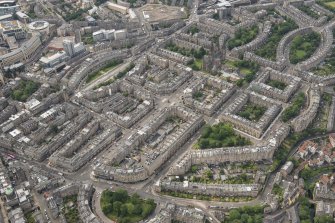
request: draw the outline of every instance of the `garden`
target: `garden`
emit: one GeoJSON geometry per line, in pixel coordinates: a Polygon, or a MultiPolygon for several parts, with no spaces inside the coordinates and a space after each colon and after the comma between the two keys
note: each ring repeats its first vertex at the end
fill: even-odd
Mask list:
{"type": "Polygon", "coordinates": [[[236,114],[248,120],[256,122],[261,118],[267,109],[268,108],[258,105],[254,104],[249,102],[250,103],[248,103],[242,107],[242,109],[236,114]]]}
{"type": "Polygon", "coordinates": [[[296,36],[292,41],[290,47],[290,52],[289,57],[290,61],[292,64],[296,64],[305,60],[312,56],[319,46],[319,45],[321,41],[321,35],[315,32],[312,32],[312,33],[301,35],[296,36]]]}
{"type": "Polygon", "coordinates": [[[246,28],[238,29],[236,33],[234,38],[228,40],[228,49],[230,50],[234,48],[239,46],[244,45],[250,42],[254,39],[255,39],[258,33],[259,29],[257,25],[255,25],[250,28],[246,28]]]}
{"type": "Polygon", "coordinates": [[[282,82],[277,80],[273,80],[269,79],[266,83],[268,85],[272,87],[276,88],[280,90],[284,90],[285,89],[287,85],[286,84],[282,82]]]}
{"type": "Polygon", "coordinates": [[[241,60],[226,60],[224,63],[224,65],[230,68],[235,70],[242,75],[244,75],[244,78],[240,79],[236,82],[237,86],[241,87],[242,86],[246,83],[250,83],[255,77],[260,67],[257,63],[249,61],[241,60]]]}
{"type": "Polygon", "coordinates": [[[263,221],[264,215],[263,213],[264,207],[260,206],[246,206],[244,207],[230,210],[227,217],[224,222],[227,223],[245,222],[262,223],[263,221]]]}
{"type": "Polygon", "coordinates": [[[21,80],[19,84],[19,87],[11,93],[11,97],[14,101],[15,100],[22,102],[25,102],[33,93],[37,91],[40,85],[39,84],[32,81],[29,81],[21,80]]]}
{"type": "Polygon", "coordinates": [[[103,191],[100,202],[102,209],[103,213],[109,218],[120,223],[131,223],[138,222],[146,218],[154,211],[156,207],[156,203],[151,199],[141,199],[138,194],[134,194],[130,196],[127,191],[122,189],[119,189],[114,192],[110,190],[103,191]]]}
{"type": "Polygon", "coordinates": [[[304,106],[306,102],[306,98],[304,93],[303,92],[299,92],[296,97],[292,100],[292,104],[284,110],[281,117],[284,122],[287,122],[293,118],[295,118],[299,114],[301,110],[304,106]]]}
{"type": "Polygon", "coordinates": [[[298,28],[294,21],[290,19],[286,19],[285,22],[273,25],[271,29],[271,34],[268,39],[266,43],[260,48],[255,51],[255,54],[264,58],[275,61],[276,57],[276,50],[279,43],[283,36],[289,32],[294,30],[298,28]]]}
{"type": "Polygon", "coordinates": [[[251,141],[248,139],[236,134],[233,128],[230,124],[222,123],[221,123],[211,126],[208,125],[204,127],[201,137],[199,138],[197,143],[196,146],[197,147],[201,149],[216,148],[227,147],[240,146],[251,145],[251,141]]]}
{"type": "Polygon", "coordinates": [[[202,70],[203,66],[203,63],[202,58],[207,54],[206,50],[202,47],[200,49],[196,50],[192,48],[193,49],[187,49],[183,47],[180,47],[175,44],[171,42],[164,47],[167,49],[167,50],[181,54],[181,55],[193,58],[193,60],[188,63],[188,67],[189,65],[192,69],[197,71],[202,70]]]}
{"type": "Polygon", "coordinates": [[[79,213],[77,203],[77,194],[73,195],[67,196],[63,198],[63,207],[62,211],[65,217],[67,223],[78,223],[82,222],[79,216],[79,213]]]}

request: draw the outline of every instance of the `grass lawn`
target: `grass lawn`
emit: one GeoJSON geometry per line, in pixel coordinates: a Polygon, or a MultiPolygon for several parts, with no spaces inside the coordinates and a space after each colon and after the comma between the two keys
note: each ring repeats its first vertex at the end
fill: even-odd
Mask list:
{"type": "Polygon", "coordinates": [[[332,2],[326,2],[325,4],[330,7],[335,9],[335,1],[330,1],[332,2]]]}
{"type": "Polygon", "coordinates": [[[237,68],[234,62],[235,61],[230,60],[226,60],[224,63],[225,65],[231,68],[237,68]]]}
{"type": "Polygon", "coordinates": [[[305,57],[307,53],[303,50],[297,50],[296,53],[297,58],[300,59],[304,58],[305,57]]]}
{"type": "Polygon", "coordinates": [[[194,62],[195,66],[199,68],[200,69],[202,69],[203,65],[203,63],[202,59],[195,59],[194,62]]]}
{"type": "Polygon", "coordinates": [[[114,68],[118,65],[122,63],[124,61],[120,60],[113,60],[113,61],[109,63],[101,69],[100,70],[93,73],[89,75],[88,76],[86,80],[86,83],[88,83],[94,80],[103,75],[114,68]]]}
{"type": "Polygon", "coordinates": [[[292,64],[296,64],[301,62],[307,59],[312,56],[315,51],[316,51],[320,44],[321,38],[319,33],[313,32],[311,33],[296,36],[292,41],[290,48],[290,52],[289,57],[290,61],[292,64]]]}
{"type": "Polygon", "coordinates": [[[245,68],[241,68],[240,71],[240,73],[244,75],[248,75],[253,74],[253,71],[251,69],[245,68]]]}

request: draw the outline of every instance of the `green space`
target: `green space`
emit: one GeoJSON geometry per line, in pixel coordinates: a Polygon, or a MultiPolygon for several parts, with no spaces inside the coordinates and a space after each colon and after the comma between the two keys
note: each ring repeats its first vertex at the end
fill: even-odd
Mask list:
{"type": "Polygon", "coordinates": [[[247,103],[247,104],[243,106],[241,110],[237,113],[237,115],[242,117],[251,121],[257,122],[263,115],[267,109],[266,107],[258,105],[251,103],[247,103]]]}
{"type": "Polygon", "coordinates": [[[314,212],[314,206],[313,204],[309,202],[308,198],[304,197],[300,197],[299,200],[299,205],[298,210],[300,221],[302,223],[309,223],[313,222],[314,212]]]}
{"type": "Polygon", "coordinates": [[[193,70],[198,71],[199,71],[203,69],[203,63],[202,59],[194,59],[188,64],[193,70]]]}
{"type": "Polygon", "coordinates": [[[268,85],[278,89],[283,90],[285,89],[287,85],[286,84],[282,82],[277,80],[273,80],[269,79],[266,83],[268,85]]]}
{"type": "Polygon", "coordinates": [[[291,105],[284,110],[281,117],[284,122],[286,122],[295,117],[298,116],[298,115],[303,108],[306,102],[306,98],[304,93],[302,92],[301,92],[296,95],[296,96],[292,101],[291,105]]]}
{"type": "Polygon", "coordinates": [[[66,22],[68,22],[74,20],[81,20],[83,19],[82,15],[88,11],[88,9],[80,9],[72,13],[67,14],[63,17],[66,22]]]}
{"type": "Polygon", "coordinates": [[[244,173],[245,174],[243,174],[236,176],[227,178],[229,179],[224,180],[224,183],[229,184],[250,184],[254,183],[254,180],[252,176],[250,175],[248,175],[244,173]]]}
{"type": "Polygon", "coordinates": [[[255,77],[260,67],[257,63],[249,61],[239,60],[234,60],[236,61],[231,60],[227,60],[223,63],[228,67],[234,69],[239,73],[245,76],[241,79],[236,82],[237,86],[241,87],[242,86],[246,83],[250,83],[255,77]]]}
{"type": "Polygon", "coordinates": [[[183,47],[180,47],[175,44],[171,42],[166,45],[165,49],[170,50],[170,51],[178,53],[184,56],[191,57],[193,57],[197,59],[202,59],[204,55],[208,54],[207,53],[203,47],[199,48],[201,49],[196,50],[192,48],[193,49],[187,49],[183,47]]]}
{"type": "Polygon", "coordinates": [[[244,45],[250,42],[254,39],[255,39],[258,33],[259,29],[257,25],[255,25],[250,28],[244,28],[238,29],[236,33],[235,34],[234,38],[228,40],[228,49],[230,50],[234,48],[239,46],[244,45]]]}
{"type": "Polygon", "coordinates": [[[292,133],[286,138],[275,152],[274,155],[273,159],[273,163],[267,171],[272,172],[276,170],[287,161],[288,156],[291,150],[297,146],[304,139],[311,136],[316,136],[320,134],[324,134],[324,131],[321,130],[316,128],[306,128],[306,130],[299,132],[292,133]]]}
{"type": "Polygon", "coordinates": [[[319,18],[319,14],[312,10],[311,7],[304,5],[302,5],[297,8],[300,10],[311,17],[317,19],[319,18]]]}
{"type": "Polygon", "coordinates": [[[250,140],[239,135],[235,133],[233,127],[229,124],[224,123],[220,123],[215,125],[211,126],[208,125],[204,127],[201,137],[199,138],[196,146],[201,149],[216,148],[226,147],[250,145],[251,144],[250,140]]]}
{"type": "Polygon", "coordinates": [[[292,41],[290,47],[290,52],[289,57],[290,61],[292,64],[296,64],[305,60],[312,56],[313,54],[319,46],[321,39],[321,35],[315,32],[312,32],[312,33],[301,35],[296,36],[292,41]]]}
{"type": "Polygon", "coordinates": [[[122,61],[124,60],[116,59],[118,60],[113,60],[104,66],[99,70],[93,73],[89,74],[86,80],[86,83],[88,83],[103,75],[118,65],[124,62],[122,61]]]}
{"type": "Polygon", "coordinates": [[[315,184],[319,179],[319,178],[321,175],[331,173],[335,170],[335,166],[325,166],[316,168],[312,168],[308,166],[306,166],[299,174],[300,177],[304,179],[304,186],[307,192],[308,192],[308,196],[311,198],[313,197],[312,195],[314,190],[315,184]]]}
{"type": "Polygon", "coordinates": [[[277,24],[273,25],[271,28],[271,33],[268,39],[264,45],[260,48],[255,51],[255,54],[264,58],[270,59],[271,60],[275,60],[276,58],[276,50],[279,43],[283,36],[289,32],[294,30],[298,28],[298,27],[293,20],[287,18],[284,22],[277,24]]]}
{"type": "Polygon", "coordinates": [[[250,201],[254,199],[255,198],[249,197],[219,197],[204,195],[196,195],[192,194],[184,193],[173,191],[164,191],[164,189],[161,193],[161,194],[170,196],[188,199],[192,199],[203,200],[211,201],[230,202],[239,202],[250,201]]]}
{"type": "Polygon", "coordinates": [[[85,45],[91,45],[94,43],[93,36],[91,34],[87,34],[85,35],[84,35],[81,37],[82,41],[85,45]]]}
{"type": "Polygon", "coordinates": [[[335,1],[329,1],[331,2],[327,2],[324,4],[332,9],[334,9],[335,7],[335,1]]]}
{"type": "Polygon", "coordinates": [[[11,93],[11,97],[14,101],[15,100],[22,102],[25,102],[33,93],[37,91],[40,85],[39,84],[32,81],[21,80],[19,84],[19,87],[11,93]]]}
{"type": "Polygon", "coordinates": [[[263,215],[264,209],[264,207],[260,206],[246,206],[244,207],[230,210],[227,217],[224,221],[226,223],[262,223],[263,221],[264,213],[263,215]]]}
{"type": "Polygon", "coordinates": [[[193,99],[200,101],[201,101],[201,98],[205,95],[200,91],[198,91],[194,93],[192,97],[193,97],[193,99]]]}
{"type": "Polygon", "coordinates": [[[109,190],[103,191],[100,202],[102,209],[103,213],[109,218],[120,223],[129,223],[138,222],[146,218],[155,210],[156,206],[153,199],[141,199],[138,194],[134,194],[130,196],[127,191],[122,189],[118,189],[117,191],[113,192],[109,190]]]}
{"type": "Polygon", "coordinates": [[[335,13],[335,1],[333,0],[317,0],[316,3],[335,13]]]}
{"type": "Polygon", "coordinates": [[[67,223],[78,223],[82,222],[79,216],[79,213],[77,203],[77,194],[73,195],[71,195],[63,198],[63,207],[64,207],[62,211],[65,217],[67,223]]]}
{"type": "MultiPolygon", "coordinates": [[[[333,50],[332,50],[330,55],[325,58],[324,63],[320,66],[317,67],[312,70],[313,73],[320,76],[327,76],[334,75],[335,73],[335,51],[333,50]]],[[[334,37],[335,36],[335,32],[333,32],[334,37]]]]}
{"type": "Polygon", "coordinates": [[[132,63],[128,65],[125,70],[119,72],[115,77],[108,80],[99,84],[92,89],[97,89],[101,87],[110,85],[111,84],[117,80],[117,79],[121,79],[123,77],[131,70],[136,66],[134,65],[136,64],[132,63]]]}
{"type": "Polygon", "coordinates": [[[335,223],[334,218],[332,216],[328,215],[319,215],[321,216],[316,216],[314,219],[314,223],[335,223]]]}
{"type": "Polygon", "coordinates": [[[33,216],[33,211],[31,211],[29,212],[24,215],[26,219],[26,222],[29,223],[35,223],[36,222],[33,216]]]}
{"type": "Polygon", "coordinates": [[[318,120],[313,123],[313,128],[317,128],[323,130],[323,131],[327,131],[328,119],[329,113],[331,108],[332,96],[331,94],[324,92],[321,98],[320,107],[318,110],[315,120],[318,120]]]}
{"type": "Polygon", "coordinates": [[[189,34],[193,35],[199,32],[200,30],[196,27],[198,26],[194,25],[193,26],[192,25],[188,31],[189,34]]]}
{"type": "MultiPolygon", "coordinates": [[[[165,49],[181,54],[181,55],[193,58],[188,64],[189,67],[196,71],[202,70],[203,67],[203,63],[202,58],[207,54],[206,50],[202,47],[200,49],[196,50],[192,48],[193,49],[187,49],[183,47],[180,47],[175,44],[171,42],[165,46],[165,49]]],[[[195,26],[194,27],[197,29],[195,26]]]]}
{"type": "Polygon", "coordinates": [[[280,202],[282,202],[283,201],[284,189],[277,184],[274,184],[272,191],[272,193],[276,195],[279,201],[280,202]]]}
{"type": "Polygon", "coordinates": [[[212,18],[216,20],[220,20],[219,17],[219,13],[214,13],[212,17],[212,18]]]}

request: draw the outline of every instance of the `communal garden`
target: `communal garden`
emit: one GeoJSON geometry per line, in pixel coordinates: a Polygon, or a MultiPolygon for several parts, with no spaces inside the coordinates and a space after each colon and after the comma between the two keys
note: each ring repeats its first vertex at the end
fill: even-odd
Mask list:
{"type": "Polygon", "coordinates": [[[280,41],[283,37],[284,35],[293,30],[298,28],[294,21],[290,19],[286,19],[284,22],[277,24],[273,25],[271,29],[271,33],[268,39],[264,45],[255,51],[255,54],[264,58],[275,61],[276,57],[276,50],[278,45],[280,41]]]}
{"type": "Polygon", "coordinates": [[[244,78],[239,79],[236,83],[237,86],[241,87],[245,84],[250,83],[255,77],[260,67],[257,63],[249,61],[241,60],[228,60],[224,61],[224,63],[225,66],[231,69],[236,70],[236,72],[244,76],[244,78]]]}
{"type": "Polygon", "coordinates": [[[33,93],[37,91],[40,85],[39,84],[32,81],[20,80],[19,85],[19,87],[11,93],[11,97],[14,101],[15,100],[22,102],[25,102],[33,93]]]}
{"type": "Polygon", "coordinates": [[[291,105],[284,110],[281,117],[284,122],[287,122],[293,118],[295,118],[299,114],[301,110],[304,106],[306,102],[306,98],[304,93],[301,92],[296,95],[296,96],[292,101],[291,105]]]}
{"type": "MultiPolygon", "coordinates": [[[[327,76],[334,75],[335,73],[335,52],[333,49],[330,54],[326,57],[323,63],[319,66],[313,69],[312,70],[313,73],[320,76],[327,76]]],[[[333,30],[333,36],[335,36],[335,30],[333,30]]]]}
{"type": "Polygon", "coordinates": [[[284,83],[278,80],[274,80],[270,79],[265,83],[270,86],[278,89],[283,90],[286,88],[287,84],[284,83]]]}
{"type": "Polygon", "coordinates": [[[262,223],[263,221],[264,216],[263,212],[264,208],[263,206],[246,206],[244,207],[238,208],[230,210],[227,217],[224,222],[226,223],[245,222],[262,223]]]}
{"type": "Polygon", "coordinates": [[[211,126],[205,126],[202,132],[202,134],[198,141],[196,145],[196,148],[204,149],[215,148],[227,147],[240,146],[250,145],[252,141],[237,134],[236,134],[233,128],[230,124],[222,123],[221,123],[211,126]]]}
{"type": "Polygon", "coordinates": [[[319,46],[321,39],[321,35],[315,32],[312,32],[312,33],[301,35],[296,36],[292,41],[290,47],[290,52],[289,57],[290,61],[292,64],[296,64],[305,60],[312,56],[319,46]]]}
{"type": "Polygon", "coordinates": [[[203,57],[207,54],[206,50],[202,47],[200,49],[196,50],[192,48],[193,49],[187,49],[183,47],[180,47],[175,44],[171,42],[165,46],[165,49],[175,52],[188,57],[193,58],[193,60],[189,62],[188,67],[189,65],[192,69],[197,71],[202,70],[203,66],[203,60],[202,62],[203,57]]]}
{"type": "Polygon", "coordinates": [[[82,222],[79,216],[79,213],[77,203],[77,194],[73,195],[67,196],[63,198],[63,206],[62,211],[65,217],[67,223],[80,223],[82,222]]]}
{"type": "Polygon", "coordinates": [[[242,107],[242,109],[236,114],[248,120],[256,122],[261,118],[267,109],[266,107],[254,104],[249,102],[250,103],[248,103],[242,107]]]}
{"type": "Polygon", "coordinates": [[[227,46],[228,44],[228,49],[230,50],[234,48],[239,46],[244,45],[250,42],[254,39],[255,39],[258,34],[259,30],[258,26],[256,25],[253,26],[249,28],[244,28],[238,29],[236,33],[235,34],[234,38],[228,40],[227,46]]]}
{"type": "Polygon", "coordinates": [[[156,203],[151,199],[141,199],[138,194],[128,195],[127,190],[119,189],[114,192],[110,190],[103,191],[100,202],[102,209],[103,213],[110,219],[119,223],[131,223],[138,222],[146,218],[154,211],[156,207],[156,203]]]}
{"type": "Polygon", "coordinates": [[[321,16],[318,13],[311,9],[311,7],[304,5],[302,5],[297,8],[306,14],[313,18],[317,19],[321,16]]]}

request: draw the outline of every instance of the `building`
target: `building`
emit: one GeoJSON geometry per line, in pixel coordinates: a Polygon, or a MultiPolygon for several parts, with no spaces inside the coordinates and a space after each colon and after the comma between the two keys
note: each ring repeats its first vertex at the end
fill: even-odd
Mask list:
{"type": "Polygon", "coordinates": [[[26,38],[26,32],[24,29],[23,25],[17,20],[13,20],[11,21],[0,21],[0,32],[3,37],[10,37],[12,36],[16,38],[17,40],[26,38]]]}
{"type": "Polygon", "coordinates": [[[64,40],[63,42],[63,46],[64,50],[69,57],[71,58],[81,53],[86,51],[85,45],[81,42],[76,44],[73,42],[69,40],[64,40]]]}
{"type": "Polygon", "coordinates": [[[0,16],[11,14],[14,14],[15,12],[20,10],[20,6],[16,4],[16,0],[1,0],[0,3],[0,16]]]}
{"type": "Polygon", "coordinates": [[[42,66],[46,68],[50,68],[56,66],[56,65],[61,63],[61,62],[65,61],[70,58],[69,57],[64,51],[60,51],[62,52],[58,52],[49,57],[41,57],[41,59],[39,60],[42,66]]]}
{"type": "Polygon", "coordinates": [[[128,8],[124,6],[119,5],[111,2],[107,2],[107,5],[108,9],[118,12],[122,14],[127,14],[128,12],[128,8]]]}
{"type": "Polygon", "coordinates": [[[124,29],[120,30],[118,30],[114,31],[114,39],[117,40],[122,40],[126,39],[127,33],[128,32],[124,29]]]}
{"type": "Polygon", "coordinates": [[[35,21],[31,23],[28,26],[28,27],[31,31],[38,32],[44,37],[42,38],[47,38],[45,37],[49,36],[50,28],[50,24],[46,21],[35,21]]]}
{"type": "Polygon", "coordinates": [[[93,40],[96,42],[107,40],[111,40],[114,39],[114,34],[115,30],[114,29],[110,30],[101,29],[101,30],[94,32],[93,31],[92,37],[93,35],[93,40]]]}
{"type": "Polygon", "coordinates": [[[38,33],[34,33],[30,39],[22,44],[21,47],[6,54],[2,55],[0,55],[0,67],[2,68],[6,66],[8,66],[21,62],[23,63],[32,56],[41,45],[42,43],[41,39],[41,35],[38,33]]]}

